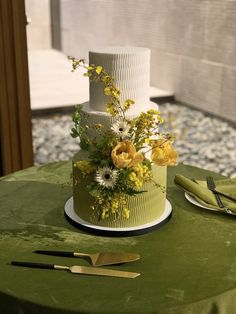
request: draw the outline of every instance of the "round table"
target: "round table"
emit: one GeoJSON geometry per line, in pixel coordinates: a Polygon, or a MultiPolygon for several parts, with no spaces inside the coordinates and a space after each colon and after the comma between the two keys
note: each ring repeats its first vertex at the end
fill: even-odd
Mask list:
{"type": "Polygon", "coordinates": [[[173,211],[171,220],[160,229],[143,235],[128,237],[107,237],[97,236],[80,231],[66,220],[64,214],[64,204],[72,194],[70,183],[71,161],[53,163],[20,171],[0,179],[0,313],[41,313],[143,313],[178,314],[211,313],[236,313],[236,217],[201,209],[191,204],[185,199],[184,194],[173,182],[175,174],[179,173],[194,179],[204,179],[209,172],[217,179],[221,176],[198,168],[181,164],[175,167],[168,167],[168,185],[167,198],[171,202],[173,211]],[[70,274],[66,271],[48,270],[11,266],[10,261],[15,260],[51,263],[61,265],[88,265],[88,261],[81,259],[40,255],[32,252],[39,249],[79,251],[90,253],[106,251],[118,251],[139,253],[141,257],[140,261],[119,265],[114,265],[109,268],[138,272],[142,274],[135,279],[130,279],[70,274]]]}

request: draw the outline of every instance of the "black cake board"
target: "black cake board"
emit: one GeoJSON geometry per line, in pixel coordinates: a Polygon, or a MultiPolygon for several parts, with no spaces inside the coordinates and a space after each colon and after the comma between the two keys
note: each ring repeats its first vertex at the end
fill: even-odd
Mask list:
{"type": "Polygon", "coordinates": [[[166,199],[165,209],[162,215],[157,219],[149,223],[142,225],[134,227],[115,228],[99,226],[91,223],[82,219],[78,215],[74,210],[73,203],[73,196],[66,201],[64,208],[64,212],[67,219],[71,224],[83,231],[94,234],[102,236],[119,237],[133,236],[140,235],[159,229],[167,223],[170,219],[172,215],[172,207],[170,202],[166,199]]]}

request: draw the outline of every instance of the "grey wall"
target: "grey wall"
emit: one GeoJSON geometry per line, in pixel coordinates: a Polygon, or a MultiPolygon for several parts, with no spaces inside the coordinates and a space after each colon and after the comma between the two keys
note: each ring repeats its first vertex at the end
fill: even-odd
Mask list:
{"type": "Polygon", "coordinates": [[[50,0],[25,0],[26,13],[27,17],[30,22],[27,26],[27,44],[29,49],[47,49],[51,48],[51,23],[50,4],[50,0]]]}
{"type": "Polygon", "coordinates": [[[106,45],[133,45],[150,47],[152,51],[151,74],[151,83],[155,86],[174,91],[177,99],[218,115],[236,121],[236,0],[230,0],[101,0],[60,0],[61,38],[61,49],[67,54],[79,57],[87,57],[88,50],[92,47],[106,45]]]}
{"type": "Polygon", "coordinates": [[[96,46],[113,45],[132,45],[150,47],[152,52],[151,69],[151,85],[166,89],[174,92],[178,100],[236,122],[236,0],[26,0],[26,7],[28,14],[32,19],[28,32],[29,49],[42,49],[51,47],[51,41],[54,48],[61,50],[68,55],[87,58],[89,49],[96,46]],[[50,6],[52,11],[50,15],[50,6]]]}

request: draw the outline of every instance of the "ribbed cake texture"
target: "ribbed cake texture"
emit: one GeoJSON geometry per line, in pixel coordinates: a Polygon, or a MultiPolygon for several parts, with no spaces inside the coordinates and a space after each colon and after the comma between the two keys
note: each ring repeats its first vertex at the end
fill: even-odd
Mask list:
{"type": "MultiPolygon", "coordinates": [[[[74,209],[78,216],[84,220],[99,226],[114,228],[124,228],[140,226],[150,223],[158,219],[163,214],[165,206],[165,200],[166,194],[165,190],[166,186],[166,166],[159,166],[153,165],[152,170],[153,180],[162,187],[160,188],[156,187],[151,181],[144,184],[142,189],[146,191],[135,196],[127,196],[127,205],[130,210],[130,214],[128,219],[120,215],[111,215],[107,218],[98,220],[98,218],[91,208],[93,204],[94,200],[92,196],[90,196],[86,188],[94,179],[93,175],[87,178],[83,177],[79,169],[73,166],[73,176],[74,180],[73,189],[73,193],[74,209]]],[[[86,159],[84,152],[79,152],[74,158],[74,162],[86,159]]]]}
{"type": "MultiPolygon", "coordinates": [[[[157,105],[149,100],[150,80],[150,49],[139,47],[103,47],[89,52],[89,64],[101,65],[114,80],[115,86],[118,87],[121,93],[120,95],[121,103],[127,99],[131,99],[135,101],[135,105],[130,108],[126,113],[127,118],[131,119],[137,116],[142,112],[152,109],[157,109],[157,105]]],[[[101,82],[90,82],[89,88],[90,100],[83,104],[83,112],[90,116],[90,121],[95,124],[110,125],[113,121],[112,117],[106,111],[106,105],[109,101],[109,96],[104,95],[103,88],[104,88],[101,82]]]]}
{"type": "MultiPolygon", "coordinates": [[[[104,48],[97,51],[89,51],[89,63],[97,65],[98,64],[102,66],[110,76],[114,78],[115,85],[120,89],[121,93],[120,95],[121,103],[127,99],[131,99],[135,100],[135,108],[140,107],[144,110],[147,108],[149,101],[150,74],[150,50],[145,48],[126,48],[113,47],[109,48],[104,48]]],[[[109,97],[103,94],[102,84],[98,84],[94,82],[91,82],[90,87],[90,105],[91,109],[99,111],[104,111],[106,102],[109,102],[109,97]]]]}
{"type": "MultiPolygon", "coordinates": [[[[136,102],[126,113],[126,118],[132,119],[138,116],[142,112],[152,109],[157,109],[157,105],[149,100],[150,80],[150,49],[139,47],[103,47],[89,52],[89,64],[100,65],[114,80],[115,86],[119,88],[121,103],[127,99],[131,99],[136,102]]],[[[127,196],[127,204],[130,210],[130,215],[129,219],[124,218],[120,215],[115,217],[111,215],[107,218],[98,221],[91,208],[93,199],[86,190],[86,186],[94,180],[94,177],[84,178],[78,168],[73,167],[73,191],[74,209],[79,217],[96,225],[115,228],[130,227],[139,226],[153,221],[159,218],[164,212],[166,195],[165,191],[166,185],[166,166],[161,166],[152,165],[152,174],[157,186],[150,182],[144,184],[143,188],[146,192],[133,196],[127,196]],[[156,187],[160,184],[161,188],[156,187]]],[[[101,124],[106,127],[109,128],[114,119],[106,111],[106,105],[109,101],[109,97],[104,94],[104,86],[99,82],[89,82],[90,101],[82,104],[82,112],[85,113],[91,124],[101,124]]],[[[86,153],[80,151],[74,157],[73,164],[79,160],[87,160],[86,153]]],[[[83,120],[80,125],[86,125],[87,121],[83,120]]],[[[93,130],[90,135],[93,136],[93,130]]]]}

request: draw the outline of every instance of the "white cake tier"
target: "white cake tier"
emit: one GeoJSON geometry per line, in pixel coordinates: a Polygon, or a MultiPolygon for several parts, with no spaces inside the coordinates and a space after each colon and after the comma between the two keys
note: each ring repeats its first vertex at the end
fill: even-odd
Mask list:
{"type": "MultiPolygon", "coordinates": [[[[81,126],[85,126],[89,122],[90,125],[100,124],[106,128],[110,128],[112,123],[117,120],[114,118],[108,113],[107,112],[97,111],[91,108],[91,106],[89,102],[82,104],[83,108],[82,109],[82,113],[86,114],[86,118],[82,118],[81,121],[81,126]]],[[[135,105],[134,105],[125,113],[126,119],[130,120],[138,116],[141,112],[145,112],[146,110],[153,109],[157,110],[158,109],[158,105],[157,104],[153,102],[149,102],[144,111],[141,106],[139,107],[135,105]]],[[[91,128],[87,130],[88,135],[92,138],[97,135],[97,131],[91,128]]]]}
{"type": "MultiPolygon", "coordinates": [[[[120,89],[121,93],[120,98],[122,104],[127,99],[131,99],[135,101],[135,107],[134,112],[136,112],[138,106],[142,106],[142,111],[146,111],[149,101],[150,79],[150,50],[146,48],[136,47],[103,47],[89,52],[89,64],[101,65],[114,80],[115,86],[120,89]]],[[[90,106],[92,110],[99,111],[105,111],[106,104],[110,101],[109,97],[105,95],[103,91],[104,87],[102,83],[90,82],[90,106]]]]}

